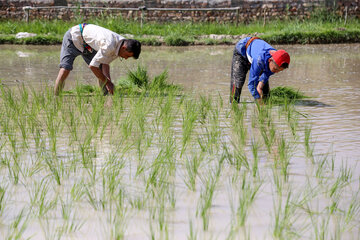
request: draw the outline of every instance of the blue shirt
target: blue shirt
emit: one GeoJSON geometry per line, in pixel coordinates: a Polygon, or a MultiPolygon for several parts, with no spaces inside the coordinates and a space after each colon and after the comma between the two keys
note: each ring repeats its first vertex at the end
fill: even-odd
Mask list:
{"type": "Polygon", "coordinates": [[[264,84],[268,82],[270,76],[274,74],[274,73],[270,71],[269,66],[269,58],[271,58],[269,51],[273,50],[277,51],[270,45],[261,39],[257,39],[253,40],[246,50],[245,46],[247,42],[251,37],[246,38],[242,39],[236,44],[236,51],[243,56],[248,59],[251,64],[249,78],[248,87],[250,92],[255,99],[261,98],[256,89],[257,85],[258,85],[259,81],[264,83],[264,84]]]}

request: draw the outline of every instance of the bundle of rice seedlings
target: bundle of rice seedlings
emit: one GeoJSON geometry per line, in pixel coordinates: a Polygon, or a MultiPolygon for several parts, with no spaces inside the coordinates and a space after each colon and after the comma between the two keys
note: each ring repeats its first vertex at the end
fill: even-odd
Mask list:
{"type": "Polygon", "coordinates": [[[308,96],[306,96],[298,90],[296,90],[290,87],[281,86],[277,87],[276,87],[270,90],[270,97],[266,101],[275,104],[281,104],[287,102],[294,102],[297,100],[301,99],[308,98],[308,96]]]}

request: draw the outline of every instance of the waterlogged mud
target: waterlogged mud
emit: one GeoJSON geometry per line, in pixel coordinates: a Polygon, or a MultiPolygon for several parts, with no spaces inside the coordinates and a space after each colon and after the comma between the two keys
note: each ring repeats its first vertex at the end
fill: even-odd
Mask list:
{"type": "MultiPolygon", "coordinates": [[[[31,219],[26,219],[27,227],[23,234],[24,238],[47,239],[57,236],[64,219],[59,219],[61,207],[55,208],[43,218],[36,219],[37,204],[29,203],[35,198],[37,189],[48,189],[47,198],[52,200],[55,193],[61,195],[68,194],[56,205],[71,208],[70,220],[66,219],[65,223],[75,223],[74,229],[66,229],[63,239],[95,239],[114,238],[114,232],[123,230],[117,226],[124,226],[125,239],[149,239],[153,233],[156,239],[224,239],[252,239],[293,238],[316,239],[322,230],[327,233],[326,238],[358,239],[359,229],[352,224],[359,222],[359,206],[358,189],[360,150],[360,44],[345,45],[318,45],[274,46],[288,50],[291,56],[290,68],[271,77],[269,86],[290,86],[311,97],[297,102],[294,110],[300,114],[299,125],[311,123],[311,140],[314,144],[314,163],[304,156],[303,127],[297,139],[290,135],[284,135],[297,148],[291,149],[290,180],[282,182],[282,171],[271,167],[273,162],[267,158],[268,154],[264,146],[260,146],[258,173],[254,173],[253,162],[256,143],[252,144],[251,139],[245,148],[250,162],[249,170],[243,165],[240,173],[228,161],[224,166],[214,192],[210,212],[206,212],[210,220],[207,230],[203,230],[205,224],[201,215],[207,188],[213,183],[207,177],[215,173],[219,157],[205,151],[205,162],[197,179],[196,190],[190,191],[184,181],[187,175],[184,162],[202,157],[200,153],[186,154],[176,160],[178,167],[169,188],[169,199],[175,199],[173,208],[168,203],[161,209],[156,192],[144,194],[146,182],[135,176],[137,159],[136,150],[120,152],[124,164],[115,176],[121,179],[116,183],[120,185],[126,200],[124,205],[120,200],[116,208],[124,212],[114,212],[105,202],[101,202],[104,187],[98,173],[96,182],[92,189],[90,174],[79,166],[73,170],[66,170],[70,177],[60,185],[53,184],[52,176],[47,169],[34,170],[34,176],[41,176],[42,171],[49,174],[44,176],[45,184],[39,179],[32,179],[27,172],[21,173],[29,176],[17,185],[13,184],[5,162],[11,158],[11,148],[6,137],[0,134],[4,150],[0,172],[0,187],[6,188],[7,206],[3,203],[0,214],[1,239],[17,232],[7,223],[14,222],[24,208],[24,216],[29,215],[31,219]],[[345,225],[348,208],[353,198],[355,216],[345,225]],[[240,221],[242,207],[249,211],[244,226],[235,222],[240,221]],[[245,201],[250,197],[246,195],[258,187],[255,201],[251,204],[245,201]],[[165,218],[166,227],[159,226],[161,215],[165,218]],[[141,209],[142,201],[149,202],[141,209]],[[78,192],[81,200],[74,200],[78,192]],[[291,203],[285,209],[286,199],[291,203]],[[352,170],[351,176],[345,174],[352,170]],[[307,207],[314,213],[309,214],[307,207]],[[289,212],[281,211],[289,208],[289,212]],[[82,190],[89,187],[90,191],[82,190]]],[[[231,122],[225,112],[230,108],[227,103],[229,91],[230,69],[233,46],[204,46],[200,47],[144,47],[140,60],[117,60],[111,64],[111,73],[113,80],[124,76],[129,69],[134,69],[139,62],[146,67],[151,76],[168,69],[170,81],[183,86],[186,90],[222,98],[224,111],[219,110],[219,126],[223,135],[218,138],[230,148],[231,122]]],[[[58,70],[59,46],[14,46],[0,45],[0,76],[3,85],[15,88],[23,84],[41,92],[45,86],[53,87],[58,70]]],[[[77,83],[96,84],[95,78],[79,57],[75,63],[74,69],[66,83],[66,89],[72,89],[77,83]]],[[[105,132],[103,139],[97,146],[95,159],[98,167],[107,170],[102,165],[107,153],[112,151],[105,132]]],[[[254,107],[251,96],[245,86],[241,100],[248,103],[248,116],[245,120],[250,132],[260,130],[251,126],[254,107]]],[[[60,141],[63,136],[58,137],[57,161],[71,159],[74,152],[67,152],[69,143],[60,141]]],[[[182,119],[179,113],[174,122],[174,139],[182,144],[182,119]]],[[[20,156],[27,160],[20,168],[37,161],[37,155],[29,149],[30,156],[20,156]]],[[[156,148],[149,150],[144,160],[153,159],[158,152],[156,148]]],[[[145,167],[141,176],[145,176],[155,165],[145,167]]],[[[282,120],[275,117],[277,125],[281,133],[282,120]]],[[[210,127],[202,132],[205,140],[210,127]]],[[[275,115],[280,108],[273,107],[275,115]]],[[[73,162],[81,162],[75,156],[73,162]]],[[[45,201],[45,205],[52,205],[45,201]]]]}

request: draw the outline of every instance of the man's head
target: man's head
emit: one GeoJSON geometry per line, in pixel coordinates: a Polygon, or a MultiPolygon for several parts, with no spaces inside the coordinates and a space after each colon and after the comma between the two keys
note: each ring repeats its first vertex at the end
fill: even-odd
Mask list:
{"type": "Polygon", "coordinates": [[[121,47],[120,48],[118,56],[123,58],[126,59],[130,57],[132,57],[137,60],[141,52],[141,44],[139,41],[132,39],[125,39],[121,47]]]}
{"type": "Polygon", "coordinates": [[[288,68],[290,61],[290,57],[288,53],[284,50],[280,49],[281,50],[274,51],[270,51],[271,56],[272,56],[269,60],[269,65],[270,71],[274,72],[275,73],[279,72],[287,68],[288,68]]]}

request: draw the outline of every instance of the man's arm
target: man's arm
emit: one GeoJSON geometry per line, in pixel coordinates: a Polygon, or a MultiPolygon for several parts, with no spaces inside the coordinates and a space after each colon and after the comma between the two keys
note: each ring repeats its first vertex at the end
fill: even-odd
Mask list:
{"type": "Polygon", "coordinates": [[[114,95],[113,94],[114,86],[112,82],[111,83],[110,72],[110,68],[108,64],[102,64],[102,71],[100,68],[93,66],[89,65],[91,70],[97,78],[101,81],[103,85],[105,85],[110,94],[114,95]]]}
{"type": "Polygon", "coordinates": [[[107,79],[111,81],[110,72],[110,68],[109,64],[104,64],[100,65],[102,66],[102,72],[107,79]]]}
{"type": "Polygon", "coordinates": [[[260,99],[263,99],[263,88],[265,84],[264,83],[260,81],[257,86],[257,92],[259,93],[260,97],[260,99]]]}

